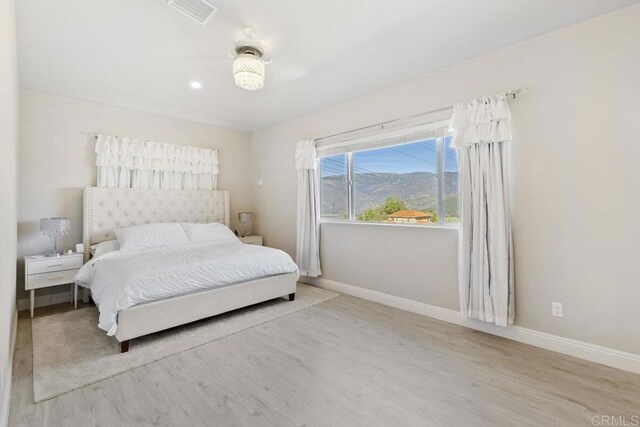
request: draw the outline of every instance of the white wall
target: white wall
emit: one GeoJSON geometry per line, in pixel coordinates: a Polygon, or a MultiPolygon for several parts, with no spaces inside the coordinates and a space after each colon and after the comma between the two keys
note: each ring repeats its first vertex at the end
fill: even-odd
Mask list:
{"type": "MultiPolygon", "coordinates": [[[[640,148],[637,123],[640,116],[640,48],[640,4],[365,96],[343,104],[254,133],[253,142],[254,180],[263,179],[264,187],[256,191],[256,226],[269,245],[281,248],[293,255],[295,247],[296,176],[292,166],[295,142],[448,106],[473,97],[527,87],[528,92],[511,103],[515,133],[511,156],[511,173],[516,266],[517,325],[629,352],[640,353],[640,340],[635,339],[640,323],[640,272],[638,268],[640,233],[638,186],[640,182],[640,148]],[[564,303],[564,319],[551,317],[551,301],[564,303]]],[[[376,225],[323,224],[321,243],[324,277],[442,307],[458,309],[456,276],[457,232],[434,228],[398,228],[376,225]]]]}
{"type": "MultiPolygon", "coordinates": [[[[70,234],[61,239],[61,247],[68,249],[81,242],[82,215],[82,187],[96,185],[95,155],[94,151],[95,141],[89,134],[100,133],[127,136],[178,144],[219,149],[220,164],[219,189],[230,190],[230,198],[232,227],[237,211],[253,209],[249,169],[250,147],[250,137],[249,133],[148,113],[119,108],[27,91],[22,91],[20,103],[19,188],[18,209],[18,255],[45,253],[52,249],[52,240],[39,232],[39,218],[53,216],[66,216],[71,218],[72,229],[70,234]]],[[[19,258],[18,271],[18,298],[25,298],[23,262],[19,258]]],[[[47,296],[55,293],[68,292],[69,286],[40,290],[36,293],[47,302],[47,296]]]]}
{"type": "Polygon", "coordinates": [[[11,345],[16,318],[15,291],[16,217],[16,164],[18,95],[14,4],[13,0],[0,0],[0,425],[5,425],[7,422],[10,393],[11,345]]]}

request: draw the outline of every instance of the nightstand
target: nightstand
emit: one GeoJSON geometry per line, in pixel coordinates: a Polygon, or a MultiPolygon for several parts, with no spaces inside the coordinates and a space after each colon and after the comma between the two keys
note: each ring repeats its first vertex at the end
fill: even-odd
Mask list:
{"type": "Polygon", "coordinates": [[[73,282],[73,278],[76,274],[83,264],[83,254],[76,253],[57,256],[25,256],[25,289],[30,291],[30,310],[32,319],[34,314],[35,290],[42,288],[72,283],[73,298],[77,308],[77,287],[73,282]]]}
{"type": "Polygon", "coordinates": [[[248,244],[258,245],[262,246],[263,242],[262,241],[262,236],[257,236],[253,235],[255,236],[238,237],[243,243],[248,244]]]}

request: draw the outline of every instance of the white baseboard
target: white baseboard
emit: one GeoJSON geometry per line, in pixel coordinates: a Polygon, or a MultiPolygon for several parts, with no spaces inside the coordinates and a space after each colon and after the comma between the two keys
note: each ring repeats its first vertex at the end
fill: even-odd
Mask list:
{"type": "Polygon", "coordinates": [[[9,351],[9,358],[7,368],[0,384],[0,427],[8,427],[11,395],[12,375],[16,341],[17,335],[18,317],[16,312],[13,321],[13,328],[11,332],[11,339],[9,351]]]}
{"type": "MultiPolygon", "coordinates": [[[[65,291],[52,294],[39,296],[36,293],[35,301],[34,303],[35,307],[40,307],[57,304],[65,302],[71,302],[72,295],[71,291],[65,291]]],[[[30,298],[26,298],[18,300],[18,311],[26,310],[30,309],[30,298]]]]}
{"type": "Polygon", "coordinates": [[[322,278],[301,277],[300,281],[313,285],[411,312],[510,339],[552,351],[631,372],[640,373],[640,355],[621,351],[526,328],[513,325],[503,327],[470,319],[462,319],[459,311],[439,307],[343,283],[322,278]]]}

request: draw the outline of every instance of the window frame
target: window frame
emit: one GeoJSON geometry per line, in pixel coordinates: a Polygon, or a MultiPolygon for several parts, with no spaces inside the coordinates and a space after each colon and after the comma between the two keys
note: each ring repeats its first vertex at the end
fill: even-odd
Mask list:
{"type": "MultiPolygon", "coordinates": [[[[317,159],[316,171],[319,190],[320,212],[319,218],[321,223],[327,223],[383,225],[397,227],[422,227],[451,228],[458,229],[461,222],[449,223],[445,222],[444,189],[445,163],[446,150],[445,140],[452,135],[448,132],[441,136],[419,140],[413,142],[390,145],[388,147],[394,147],[436,139],[436,196],[438,223],[417,224],[407,223],[392,223],[381,221],[362,221],[356,219],[354,198],[353,159],[353,153],[382,149],[387,147],[379,147],[375,148],[323,155],[319,155],[317,159]],[[348,219],[340,219],[328,217],[324,217],[322,213],[322,188],[321,163],[323,158],[335,156],[341,154],[345,156],[346,177],[347,213],[348,219]]],[[[458,182],[458,196],[459,194],[459,180],[458,182]]]]}

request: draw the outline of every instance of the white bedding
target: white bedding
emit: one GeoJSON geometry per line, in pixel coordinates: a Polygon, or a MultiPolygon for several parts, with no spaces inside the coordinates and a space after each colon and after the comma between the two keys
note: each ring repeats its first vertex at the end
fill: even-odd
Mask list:
{"type": "Polygon", "coordinates": [[[93,299],[99,308],[100,314],[98,326],[110,335],[114,335],[117,329],[117,316],[118,312],[140,304],[194,292],[248,281],[274,275],[298,272],[297,266],[285,252],[273,248],[244,244],[239,241],[193,243],[177,246],[149,249],[134,253],[118,251],[114,251],[93,259],[84,265],[74,279],[79,285],[91,288],[93,299]]]}

